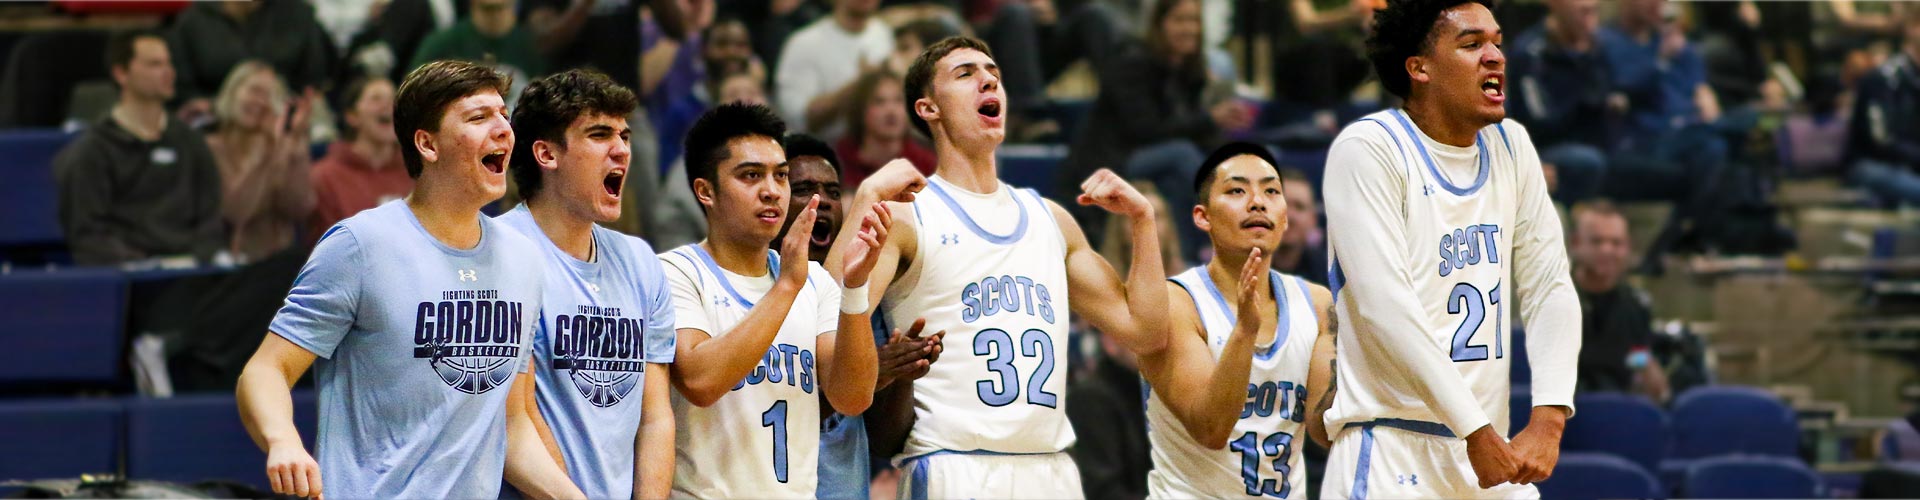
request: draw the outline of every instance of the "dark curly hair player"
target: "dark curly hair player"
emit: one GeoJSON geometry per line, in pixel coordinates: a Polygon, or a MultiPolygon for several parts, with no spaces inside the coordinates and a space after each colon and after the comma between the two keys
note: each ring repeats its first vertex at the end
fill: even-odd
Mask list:
{"type": "Polygon", "coordinates": [[[1501,28],[1487,0],[1390,0],[1377,13],[1367,41],[1368,54],[1385,88],[1405,100],[1402,106],[1375,113],[1345,127],[1330,149],[1325,194],[1339,357],[1324,422],[1332,443],[1322,495],[1329,498],[1539,498],[1533,485],[1553,473],[1564,421],[1572,416],[1575,372],[1581,339],[1581,310],[1570,278],[1560,222],[1551,203],[1537,153],[1524,126],[1505,118],[1506,80],[1501,28]],[[1531,423],[1516,435],[1509,432],[1510,356],[1525,347],[1533,369],[1531,423]],[[1529,333],[1525,346],[1513,345],[1510,334],[1518,322],[1529,333]]]}

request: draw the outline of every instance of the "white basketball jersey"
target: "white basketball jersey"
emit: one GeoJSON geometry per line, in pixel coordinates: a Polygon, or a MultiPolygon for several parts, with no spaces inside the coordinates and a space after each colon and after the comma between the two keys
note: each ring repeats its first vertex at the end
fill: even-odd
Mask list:
{"type": "MultiPolygon", "coordinates": [[[[1405,207],[1403,219],[1374,221],[1382,227],[1398,229],[1406,235],[1401,257],[1422,310],[1416,313],[1434,348],[1449,358],[1495,429],[1505,436],[1508,425],[1510,380],[1512,284],[1512,238],[1520,210],[1521,169],[1540,167],[1518,165],[1524,131],[1510,121],[1481,128],[1473,146],[1463,148],[1442,144],[1427,137],[1397,108],[1368,115],[1344,130],[1340,139],[1355,137],[1395,156],[1406,180],[1400,193],[1405,207]]],[[[1325,418],[1332,433],[1349,423],[1364,423],[1379,420],[1416,421],[1414,426],[1446,433],[1445,424],[1409,385],[1396,379],[1404,373],[1399,367],[1361,356],[1351,347],[1359,336],[1370,335],[1366,318],[1351,318],[1352,307],[1337,307],[1339,350],[1336,401],[1325,418]]],[[[1356,300],[1351,290],[1341,293],[1346,272],[1341,268],[1341,247],[1330,244],[1331,282],[1337,302],[1356,300]]],[[[1335,228],[1331,231],[1363,231],[1367,228],[1335,228]]]]}
{"type": "Polygon", "coordinates": [[[991,194],[968,193],[936,175],[913,203],[919,245],[909,267],[889,289],[881,306],[892,325],[907,325],[924,316],[927,332],[946,331],[943,355],[914,386],[916,419],[901,458],[945,450],[958,452],[1047,453],[1063,451],[1075,440],[1065,413],[1069,314],[1065,240],[1049,208],[1035,192],[1002,184],[991,194]]]}
{"type": "MultiPolygon", "coordinates": [[[[1147,410],[1153,467],[1148,476],[1149,498],[1225,498],[1238,497],[1305,498],[1308,483],[1303,458],[1307,437],[1305,429],[1308,369],[1319,330],[1316,308],[1305,280],[1273,271],[1270,279],[1278,308],[1278,319],[1273,343],[1264,346],[1256,345],[1247,384],[1248,394],[1225,450],[1210,449],[1197,443],[1156,392],[1149,391],[1147,410]]],[[[1206,343],[1217,361],[1236,323],[1236,315],[1202,265],[1169,279],[1191,294],[1206,334],[1206,343]]]]}
{"type": "MultiPolygon", "coordinates": [[[[676,462],[673,487],[674,497],[717,498],[811,498],[816,494],[819,434],[821,414],[815,352],[818,335],[838,328],[839,286],[818,263],[808,263],[809,278],[759,365],[712,406],[703,408],[691,404],[676,388],[671,399],[676,418],[676,462]]],[[[777,279],[774,273],[758,278],[738,276],[720,268],[698,244],[690,244],[660,255],[675,293],[677,327],[701,329],[717,339],[742,321],[777,279]]],[[[779,270],[779,255],[768,251],[769,269],[779,270]]]]}

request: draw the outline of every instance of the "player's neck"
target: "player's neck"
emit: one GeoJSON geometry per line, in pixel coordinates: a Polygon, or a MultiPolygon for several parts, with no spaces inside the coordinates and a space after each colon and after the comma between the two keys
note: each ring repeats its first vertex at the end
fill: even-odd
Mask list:
{"type": "Polygon", "coordinates": [[[964,150],[952,142],[950,138],[941,135],[936,146],[937,168],[936,173],[943,179],[959,188],[975,193],[990,194],[998,189],[997,165],[992,147],[975,148],[971,151],[964,150]]]}
{"type": "Polygon", "coordinates": [[[1477,133],[1484,126],[1465,116],[1450,115],[1436,98],[1414,98],[1408,100],[1403,109],[1418,130],[1434,140],[1443,144],[1456,147],[1470,147],[1474,145],[1477,133]]]}
{"type": "Polygon", "coordinates": [[[592,262],[594,255],[593,222],[577,216],[567,211],[565,207],[544,197],[540,197],[526,201],[529,211],[542,233],[558,248],[574,258],[583,262],[592,262]]]}
{"type": "Polygon", "coordinates": [[[742,241],[736,238],[726,238],[724,234],[716,232],[700,244],[712,257],[716,265],[727,271],[738,275],[752,277],[767,276],[770,271],[767,260],[768,242],[764,241],[757,243],[742,241]]]}
{"type": "Polygon", "coordinates": [[[453,193],[447,193],[424,174],[406,200],[406,204],[424,229],[433,237],[448,246],[459,249],[471,249],[479,244],[481,237],[480,220],[480,207],[454,198],[453,193]]]}
{"type": "Polygon", "coordinates": [[[121,98],[109,114],[121,128],[132,132],[146,140],[156,140],[165,130],[167,115],[163,102],[135,97],[124,91],[121,98]]]}

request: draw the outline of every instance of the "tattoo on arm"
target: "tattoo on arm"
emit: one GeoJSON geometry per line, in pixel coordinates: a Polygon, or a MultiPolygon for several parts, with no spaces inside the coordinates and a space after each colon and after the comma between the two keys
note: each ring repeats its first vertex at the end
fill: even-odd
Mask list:
{"type": "Polygon", "coordinates": [[[1328,386],[1326,390],[1326,394],[1322,396],[1316,411],[1323,414],[1330,408],[1337,393],[1338,385],[1337,359],[1329,360],[1329,375],[1328,386]]]}

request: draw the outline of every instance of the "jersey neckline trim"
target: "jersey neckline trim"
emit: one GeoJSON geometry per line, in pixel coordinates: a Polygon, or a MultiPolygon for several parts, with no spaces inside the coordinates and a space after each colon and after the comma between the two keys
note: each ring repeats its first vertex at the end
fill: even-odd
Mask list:
{"type": "MultiPolygon", "coordinates": [[[[746,308],[750,309],[755,305],[739,293],[716,262],[706,250],[698,244],[691,245],[695,254],[703,264],[715,277],[724,290],[730,294],[732,299],[746,308]]],[[[779,256],[770,250],[767,254],[770,275],[777,279],[779,272],[779,256]]]]}
{"type": "Polygon", "coordinates": [[[998,235],[990,233],[978,224],[937,181],[927,183],[934,193],[961,222],[974,234],[991,243],[998,245],[1008,245],[1020,241],[1029,226],[1029,214],[1026,206],[1009,188],[1008,195],[1017,207],[1019,216],[1016,227],[1008,235],[998,235]]]}
{"type": "MultiPolygon", "coordinates": [[[[1270,270],[1269,282],[1277,304],[1276,333],[1273,343],[1263,352],[1256,352],[1254,357],[1263,361],[1271,359],[1289,338],[1291,318],[1288,314],[1288,305],[1282,284],[1283,278],[1277,271],[1270,270]]],[[[1198,273],[1202,282],[1226,319],[1229,329],[1235,328],[1238,318],[1229,307],[1210,274],[1203,269],[1198,273]]]]}
{"type": "Polygon", "coordinates": [[[1396,109],[1389,112],[1403,128],[1420,153],[1430,173],[1445,190],[1457,196],[1468,196],[1473,194],[1485,184],[1489,177],[1491,171],[1488,152],[1485,143],[1485,139],[1480,133],[1476,133],[1475,145],[1477,146],[1479,159],[1479,170],[1472,184],[1466,187],[1457,186],[1448,178],[1440,172],[1435,161],[1427,149],[1420,133],[1415,130],[1402,111],[1396,109]]]}

